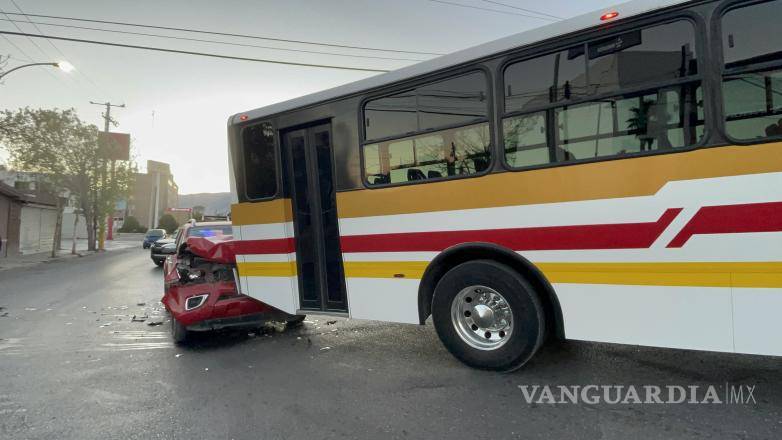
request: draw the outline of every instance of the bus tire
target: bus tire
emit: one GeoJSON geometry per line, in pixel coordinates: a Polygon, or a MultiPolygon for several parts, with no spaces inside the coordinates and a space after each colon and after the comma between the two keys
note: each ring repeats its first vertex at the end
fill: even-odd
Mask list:
{"type": "Polygon", "coordinates": [[[508,266],[492,260],[475,260],[463,263],[449,270],[440,280],[436,286],[432,303],[433,322],[438,335],[445,346],[457,359],[474,368],[499,371],[512,371],[522,366],[536,353],[545,337],[546,317],[538,296],[529,283],[518,273],[508,266]]]}

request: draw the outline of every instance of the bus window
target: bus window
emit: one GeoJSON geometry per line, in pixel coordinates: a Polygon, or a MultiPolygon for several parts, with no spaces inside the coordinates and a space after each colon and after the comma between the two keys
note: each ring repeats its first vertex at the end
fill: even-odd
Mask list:
{"type": "Polygon", "coordinates": [[[413,133],[418,130],[418,122],[415,91],[408,91],[374,100],[367,103],[364,110],[366,139],[378,139],[413,133]]]}
{"type": "Polygon", "coordinates": [[[401,183],[415,181],[425,181],[430,179],[469,175],[481,172],[487,169],[489,164],[490,133],[488,123],[452,129],[401,139],[366,145],[364,147],[364,157],[365,175],[370,186],[391,183],[401,183]]]}
{"type": "Polygon", "coordinates": [[[505,148],[505,160],[512,167],[520,167],[546,164],[550,162],[549,149],[546,140],[546,128],[545,111],[509,118],[503,120],[503,125],[505,148]]]}
{"type": "Polygon", "coordinates": [[[558,160],[574,160],[659,150],[668,150],[694,144],[700,137],[699,131],[693,129],[692,124],[686,123],[693,119],[702,121],[702,116],[694,113],[699,107],[695,103],[702,101],[700,87],[694,89],[690,86],[668,88],[633,96],[622,96],[556,109],[554,114],[558,129],[556,146],[558,151],[558,160]]]}
{"type": "Polygon", "coordinates": [[[537,108],[556,102],[584,96],[586,75],[583,44],[571,49],[516,63],[509,66],[505,71],[505,110],[507,113],[537,108]]]}
{"type": "Polygon", "coordinates": [[[417,132],[458,125],[468,125],[488,118],[488,83],[484,72],[477,71],[455,77],[427,84],[412,90],[368,101],[364,107],[364,117],[365,139],[374,140],[408,136],[417,132]]]}
{"type": "Polygon", "coordinates": [[[749,140],[761,138],[782,136],[782,49],[782,35],[778,31],[778,19],[782,14],[782,1],[770,1],[727,11],[722,20],[722,36],[725,74],[723,80],[723,95],[727,135],[739,140],[749,140]]]}
{"type": "Polygon", "coordinates": [[[487,118],[487,82],[485,76],[482,72],[471,73],[417,88],[420,131],[441,127],[468,124],[476,120],[487,118]]]}
{"type": "Polygon", "coordinates": [[[611,93],[649,83],[673,80],[697,74],[697,56],[695,46],[694,26],[689,22],[683,20],[625,33],[597,41],[588,44],[589,74],[588,94],[598,94],[611,93]]]}
{"type": "Polygon", "coordinates": [[[276,165],[275,153],[274,130],[270,123],[262,123],[246,127],[242,133],[244,168],[244,182],[246,196],[250,199],[261,199],[274,196],[277,192],[276,165]]]}
{"type": "Polygon", "coordinates": [[[551,54],[512,64],[505,70],[505,108],[508,115],[502,120],[506,164],[514,168],[543,165],[552,161],[561,162],[680,148],[698,143],[703,135],[703,101],[696,60],[694,26],[688,21],[681,20],[603,38],[551,54]],[[574,59],[585,68],[570,64],[574,59]],[[682,84],[682,77],[692,79],[682,84]]]}

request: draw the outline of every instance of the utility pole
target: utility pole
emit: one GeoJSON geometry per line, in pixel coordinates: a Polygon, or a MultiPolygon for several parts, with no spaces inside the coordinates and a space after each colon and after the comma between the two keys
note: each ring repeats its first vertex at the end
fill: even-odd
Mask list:
{"type": "MultiPolygon", "coordinates": [[[[93,231],[97,225],[98,233],[98,250],[105,250],[105,239],[106,223],[108,222],[110,228],[113,228],[113,211],[109,213],[107,221],[101,220],[100,224],[96,225],[98,220],[96,215],[93,216],[93,231]]],[[[107,138],[112,123],[116,124],[116,121],[111,119],[111,107],[125,108],[125,104],[113,104],[109,102],[102,103],[90,101],[90,104],[105,106],[105,112],[103,115],[105,122],[105,133],[107,133],[107,138]]],[[[106,162],[105,158],[101,158],[101,162],[99,166],[99,171],[101,178],[101,191],[105,191],[106,179],[106,162]]],[[[111,180],[113,183],[115,176],[115,161],[112,157],[111,162],[111,180]]],[[[110,236],[112,233],[110,230],[110,236]]]]}

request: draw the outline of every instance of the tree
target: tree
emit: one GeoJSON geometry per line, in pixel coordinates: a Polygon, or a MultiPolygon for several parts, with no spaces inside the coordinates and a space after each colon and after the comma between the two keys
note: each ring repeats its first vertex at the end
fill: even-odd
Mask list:
{"type": "Polygon", "coordinates": [[[165,229],[168,234],[171,234],[178,228],[179,224],[177,220],[170,214],[165,214],[159,219],[158,226],[161,228],[165,229]]]}
{"type": "Polygon", "coordinates": [[[196,220],[197,221],[203,221],[203,217],[205,213],[205,207],[200,205],[199,205],[192,207],[192,218],[196,220]]]}
{"type": "Polygon", "coordinates": [[[128,216],[124,219],[123,226],[119,230],[119,232],[128,232],[126,233],[138,232],[142,229],[145,229],[140,224],[138,220],[133,216],[128,216]]]}
{"type": "MultiPolygon", "coordinates": [[[[114,178],[106,178],[101,165],[105,164],[98,141],[98,130],[96,126],[82,122],[74,110],[22,108],[14,112],[7,110],[0,114],[0,141],[8,152],[11,165],[19,170],[40,173],[57,191],[66,192],[76,200],[79,210],[84,216],[88,226],[88,250],[95,250],[95,229],[91,226],[113,211],[117,199],[127,194],[128,186],[135,168],[132,162],[119,162],[114,171],[114,178]]],[[[60,206],[60,219],[63,212],[60,206]]]]}

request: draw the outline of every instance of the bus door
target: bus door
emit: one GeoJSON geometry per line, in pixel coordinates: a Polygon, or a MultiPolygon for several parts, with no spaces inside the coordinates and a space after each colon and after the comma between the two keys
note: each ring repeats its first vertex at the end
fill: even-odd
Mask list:
{"type": "Polygon", "coordinates": [[[347,312],[346,290],[339,235],[335,185],[333,177],[333,166],[330,122],[304,128],[283,132],[283,157],[286,171],[285,186],[292,201],[300,308],[304,310],[347,312]]]}

